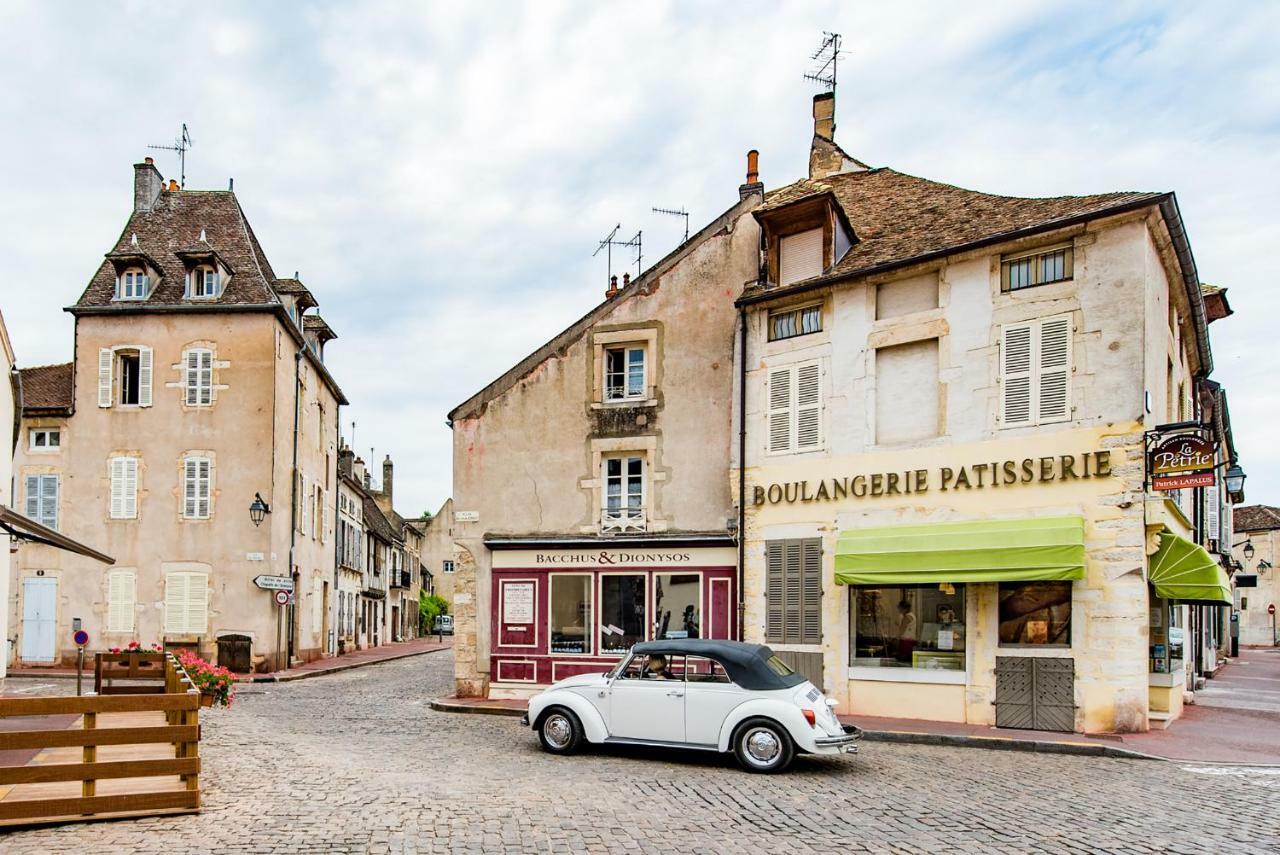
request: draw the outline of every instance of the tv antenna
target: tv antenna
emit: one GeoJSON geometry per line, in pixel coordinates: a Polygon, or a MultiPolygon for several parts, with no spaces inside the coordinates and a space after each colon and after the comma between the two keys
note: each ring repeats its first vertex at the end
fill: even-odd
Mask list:
{"type": "Polygon", "coordinates": [[[617,240],[616,236],[621,227],[619,222],[605,238],[600,241],[597,248],[593,253],[594,258],[603,248],[607,254],[608,276],[607,281],[612,279],[612,248],[617,247],[635,248],[636,252],[635,262],[637,266],[637,277],[640,273],[642,258],[642,231],[638,231],[630,240],[624,241],[617,240]]]}
{"type": "Polygon", "coordinates": [[[182,125],[181,135],[170,145],[148,145],[148,149],[177,151],[180,161],[180,187],[185,188],[185,154],[193,145],[185,121],[182,125]]]}
{"type": "Polygon", "coordinates": [[[824,32],[822,44],[810,57],[816,63],[811,72],[804,75],[804,79],[818,83],[826,87],[833,95],[836,91],[838,59],[846,53],[841,49],[842,37],[839,33],[824,32]]]}
{"type": "Polygon", "coordinates": [[[689,236],[689,213],[682,206],[679,210],[656,207],[652,207],[652,212],[657,213],[675,216],[680,216],[684,218],[684,241],[687,241],[689,236]]]}

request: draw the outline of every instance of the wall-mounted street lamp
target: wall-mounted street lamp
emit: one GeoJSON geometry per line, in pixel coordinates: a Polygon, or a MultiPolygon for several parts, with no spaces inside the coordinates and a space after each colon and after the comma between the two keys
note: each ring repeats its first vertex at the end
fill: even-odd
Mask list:
{"type": "Polygon", "coordinates": [[[1255,553],[1255,549],[1250,541],[1246,541],[1242,551],[1246,560],[1252,560],[1255,553]]]}
{"type": "Polygon", "coordinates": [[[270,513],[270,507],[262,498],[260,493],[255,493],[255,498],[249,508],[250,518],[256,528],[261,524],[266,514],[270,513]]]}
{"type": "Polygon", "coordinates": [[[1237,465],[1232,465],[1225,473],[1225,481],[1227,489],[1230,494],[1237,495],[1242,493],[1245,480],[1247,476],[1241,467],[1237,465]]]}
{"type": "Polygon", "coordinates": [[[1257,567],[1258,572],[1261,574],[1270,569],[1272,569],[1272,564],[1268,561],[1264,559],[1260,561],[1257,567]]]}

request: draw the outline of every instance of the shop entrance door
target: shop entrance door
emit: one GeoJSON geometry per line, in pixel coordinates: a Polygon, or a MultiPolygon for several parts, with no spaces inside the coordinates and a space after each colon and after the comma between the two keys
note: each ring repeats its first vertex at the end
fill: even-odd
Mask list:
{"type": "Polygon", "coordinates": [[[996,657],[996,726],[1001,727],[1066,732],[1074,731],[1075,708],[1074,701],[1074,661],[1070,658],[1011,657],[996,657]]]}

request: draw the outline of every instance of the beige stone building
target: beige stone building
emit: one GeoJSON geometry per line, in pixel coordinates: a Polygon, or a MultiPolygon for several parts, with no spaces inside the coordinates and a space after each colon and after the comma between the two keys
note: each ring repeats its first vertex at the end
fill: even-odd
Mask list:
{"type": "Polygon", "coordinates": [[[736,302],[746,311],[745,469],[734,474],[745,492],[744,636],[769,643],[854,713],[1066,731],[1141,731],[1176,718],[1197,675],[1193,623],[1226,616],[1226,573],[1204,549],[1223,499],[1200,488],[1160,493],[1148,488],[1145,433],[1160,425],[1212,423],[1215,400],[1204,385],[1212,366],[1204,298],[1176,201],[1171,193],[1122,193],[1038,199],[994,196],[862,164],[835,145],[832,96],[817,97],[809,178],[769,192],[753,213],[763,229],[764,265],[736,302]],[[1168,583],[1166,557],[1184,550],[1208,581],[1198,594],[1168,583]]]}
{"type": "Polygon", "coordinates": [[[1238,613],[1240,645],[1280,645],[1280,635],[1277,631],[1277,615],[1269,611],[1270,605],[1280,611],[1280,546],[1280,508],[1267,505],[1249,505],[1235,508],[1233,554],[1240,567],[1233,579],[1238,613]]]}
{"type": "Polygon", "coordinates": [[[259,662],[318,657],[327,647],[332,627],[338,409],[346,400],[324,363],[324,347],[335,335],[313,310],[317,301],[298,279],[276,277],[233,192],[184,190],[164,180],[149,158],[134,167],[133,211],[82,294],[68,310],[75,317],[74,360],[64,365],[23,370],[24,401],[14,476],[21,508],[32,518],[74,538],[94,543],[116,559],[113,567],[44,546],[24,547],[17,559],[9,616],[22,662],[52,662],[73,655],[69,627],[80,618],[97,648],[158,642],[194,648],[217,659],[219,637],[242,636],[259,662]],[[36,637],[25,624],[26,599],[38,596],[55,613],[53,634],[36,637]],[[296,603],[283,610],[253,580],[259,575],[292,578],[296,603]],[[264,518],[256,525],[249,510],[259,497],[264,518]]]}
{"type": "Polygon", "coordinates": [[[455,581],[457,577],[454,550],[453,500],[448,498],[434,515],[412,522],[422,532],[423,540],[421,559],[424,568],[430,579],[430,592],[440,596],[453,608],[455,581]]]}

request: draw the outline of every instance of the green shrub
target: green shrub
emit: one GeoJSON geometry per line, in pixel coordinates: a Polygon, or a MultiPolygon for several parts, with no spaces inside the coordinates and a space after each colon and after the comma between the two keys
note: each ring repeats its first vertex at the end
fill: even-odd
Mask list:
{"type": "Polygon", "coordinates": [[[448,602],[443,598],[437,595],[429,594],[424,591],[420,595],[419,605],[420,627],[420,634],[427,634],[433,631],[436,617],[448,614],[448,602]]]}

